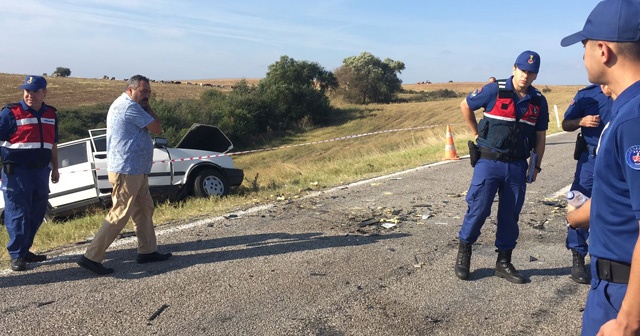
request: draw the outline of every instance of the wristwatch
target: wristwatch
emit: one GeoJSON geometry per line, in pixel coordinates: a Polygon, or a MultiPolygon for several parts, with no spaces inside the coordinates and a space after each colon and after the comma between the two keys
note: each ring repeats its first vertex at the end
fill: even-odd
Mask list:
{"type": "Polygon", "coordinates": [[[542,168],[541,167],[536,165],[535,168],[536,170],[537,168],[538,172],[539,174],[542,170],[542,168]]]}

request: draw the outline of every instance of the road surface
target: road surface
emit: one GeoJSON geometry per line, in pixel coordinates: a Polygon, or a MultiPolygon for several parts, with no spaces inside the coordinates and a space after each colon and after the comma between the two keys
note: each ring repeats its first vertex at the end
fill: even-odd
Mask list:
{"type": "Polygon", "coordinates": [[[50,260],[25,272],[0,271],[0,330],[7,335],[406,335],[578,335],[588,287],[570,281],[571,254],[564,246],[566,229],[562,221],[565,210],[557,203],[572,178],[576,162],[572,158],[574,134],[565,133],[549,137],[539,180],[528,187],[527,199],[520,218],[521,235],[513,256],[513,264],[531,281],[519,286],[494,276],[495,254],[495,208],[473,250],[471,281],[457,280],[452,269],[457,250],[457,233],[467,206],[464,198],[472,173],[468,159],[440,163],[234,213],[224,217],[206,218],[192,223],[163,227],[157,237],[162,250],[175,253],[168,262],[136,265],[135,238],[118,239],[108,253],[105,265],[116,269],[115,274],[97,278],[74,263],[86,246],[52,252],[50,260]]]}

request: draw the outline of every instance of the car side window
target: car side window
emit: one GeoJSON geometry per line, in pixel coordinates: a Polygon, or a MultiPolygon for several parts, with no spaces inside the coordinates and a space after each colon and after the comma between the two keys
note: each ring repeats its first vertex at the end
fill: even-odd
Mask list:
{"type": "Polygon", "coordinates": [[[104,152],[107,150],[106,145],[106,137],[103,137],[99,138],[94,138],[94,140],[93,142],[95,147],[94,152],[104,152]]]}
{"type": "Polygon", "coordinates": [[[60,168],[71,166],[88,162],[87,153],[87,142],[82,142],[80,143],[71,145],[58,148],[58,164],[60,168]]]}

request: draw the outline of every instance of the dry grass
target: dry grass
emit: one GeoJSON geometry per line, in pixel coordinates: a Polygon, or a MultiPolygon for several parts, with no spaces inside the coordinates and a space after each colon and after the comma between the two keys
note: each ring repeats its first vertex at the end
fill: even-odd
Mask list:
{"type": "MultiPolygon", "coordinates": [[[[80,106],[94,105],[99,103],[110,104],[126,89],[126,81],[122,79],[114,80],[108,80],[88,78],[78,78],[46,77],[48,83],[47,87],[48,91],[46,102],[59,109],[68,109],[80,106]]],[[[185,80],[180,84],[152,83],[152,90],[158,99],[174,100],[183,98],[190,99],[196,99],[200,97],[201,93],[212,88],[195,85],[187,85],[185,80]]],[[[0,74],[0,104],[17,103],[22,97],[22,91],[18,88],[23,82],[25,75],[9,74],[0,74]]],[[[229,91],[231,86],[240,79],[219,79],[217,80],[188,80],[194,83],[207,83],[217,85],[224,85],[223,91],[229,91]]],[[[256,84],[260,79],[246,79],[249,84],[256,84]]]]}
{"type": "MultiPolygon", "coordinates": [[[[444,154],[446,124],[451,124],[457,151],[460,156],[467,154],[466,143],[471,137],[463,121],[459,108],[462,97],[422,103],[376,104],[363,106],[349,105],[338,105],[352,114],[344,123],[330,127],[323,127],[282,140],[286,144],[301,144],[351,135],[395,129],[425,127],[420,129],[385,133],[353,139],[233,156],[237,167],[244,169],[246,178],[242,194],[220,199],[207,200],[203,199],[191,200],[179,206],[167,204],[157,207],[154,217],[155,222],[159,225],[178,222],[206,214],[211,217],[253,204],[276,200],[278,196],[294,198],[310,189],[315,190],[364,179],[441,160],[444,154]]],[[[64,78],[50,78],[50,93],[48,102],[57,107],[72,108],[82,104],[109,103],[123,91],[124,81],[111,81],[96,79],[64,78]]],[[[34,251],[43,251],[82,240],[97,230],[104,215],[102,211],[77,220],[44,224],[38,234],[34,246],[34,251]]],[[[558,105],[560,119],[579,86],[549,86],[550,92],[546,93],[551,111],[550,134],[558,131],[552,105],[558,105]]],[[[194,98],[207,88],[183,84],[177,85],[156,83],[151,87],[161,98],[172,99],[190,97],[194,98]]],[[[23,75],[0,75],[0,96],[6,103],[19,100],[19,91],[15,88],[21,84],[23,75]]],[[[404,87],[413,90],[437,90],[445,88],[467,94],[485,83],[443,83],[427,85],[408,84],[404,87]]],[[[229,86],[236,80],[195,80],[229,86]]],[[[6,230],[0,230],[0,245],[6,245],[7,239],[6,230]]],[[[0,249],[0,260],[6,263],[7,254],[5,249],[0,249]]],[[[478,111],[476,116],[481,117],[482,112],[478,111]]],[[[538,85],[539,90],[546,85],[538,85]]]]}

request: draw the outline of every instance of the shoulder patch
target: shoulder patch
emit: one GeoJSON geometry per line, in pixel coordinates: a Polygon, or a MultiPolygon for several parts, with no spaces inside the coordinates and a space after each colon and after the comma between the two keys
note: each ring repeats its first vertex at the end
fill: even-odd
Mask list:
{"type": "Polygon", "coordinates": [[[471,93],[471,97],[474,97],[482,91],[482,88],[479,88],[477,89],[471,93]]]}
{"type": "Polygon", "coordinates": [[[625,159],[628,166],[635,170],[640,170],[640,145],[634,145],[628,149],[625,155],[625,159]]]}
{"type": "Polygon", "coordinates": [[[575,105],[575,101],[576,100],[572,99],[569,105],[570,106],[571,106],[575,105]]]}

